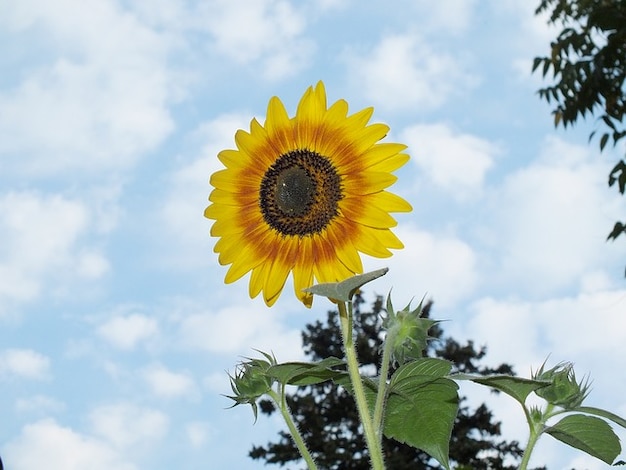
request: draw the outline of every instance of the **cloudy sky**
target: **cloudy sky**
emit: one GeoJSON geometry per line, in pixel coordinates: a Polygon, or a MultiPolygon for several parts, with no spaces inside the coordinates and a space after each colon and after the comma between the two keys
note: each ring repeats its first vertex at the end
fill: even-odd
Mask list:
{"type": "MultiPolygon", "coordinates": [[[[619,152],[602,154],[586,140],[594,120],[565,131],[553,129],[550,108],[535,95],[542,78],[530,74],[532,57],[547,52],[552,32],[528,0],[363,1],[351,0],[57,0],[10,0],[0,3],[0,452],[9,470],[264,468],[246,457],[252,443],[262,444],[275,436],[282,423],[262,416],[255,425],[249,407],[229,410],[227,370],[253,349],[273,350],[279,361],[301,359],[300,331],[305,324],[323,318],[331,305],[318,298],[310,311],[299,306],[288,287],[273,309],[247,297],[247,281],[224,286],[225,268],[218,265],[203,210],[209,193],[208,178],[220,165],[216,153],[234,145],[233,134],[256,117],[263,119],[269,97],[279,95],[291,114],[306,87],[324,79],[330,101],[346,98],[353,112],[374,105],[374,120],[391,125],[389,140],[407,143],[412,159],[400,172],[394,191],[413,203],[414,212],[400,215],[396,231],[407,247],[389,260],[366,259],[367,270],[389,266],[389,275],[370,286],[370,294],[386,294],[392,286],[397,305],[426,294],[435,300],[434,317],[448,320],[445,331],[461,341],[471,339],[488,346],[487,363],[509,362],[524,376],[550,355],[550,361],[574,360],[579,377],[589,373],[594,381],[589,403],[626,415],[624,356],[626,348],[626,244],[604,242],[615,220],[623,216],[623,199],[606,187],[607,174],[619,152]]],[[[477,400],[488,398],[508,437],[525,440],[523,417],[514,403],[465,384],[462,391],[477,400]]],[[[555,469],[608,467],[545,439],[533,463],[555,469]]]]}

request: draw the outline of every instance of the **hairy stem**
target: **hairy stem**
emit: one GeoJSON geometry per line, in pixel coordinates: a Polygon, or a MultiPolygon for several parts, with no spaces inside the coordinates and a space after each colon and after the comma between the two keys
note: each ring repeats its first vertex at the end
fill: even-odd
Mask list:
{"type": "Polygon", "coordinates": [[[366,442],[369,452],[373,470],[384,470],[385,467],[382,452],[381,443],[373,423],[372,417],[369,411],[366,397],[362,381],[359,370],[359,365],[352,335],[352,312],[347,310],[345,302],[338,302],[338,306],[342,335],[343,342],[349,374],[359,415],[364,431],[366,442]]]}
{"type": "Polygon", "coordinates": [[[537,430],[533,429],[530,433],[528,441],[526,447],[524,451],[522,460],[519,467],[519,470],[526,470],[528,466],[532,452],[538,440],[540,434],[537,430]]]}
{"type": "Polygon", "coordinates": [[[379,442],[381,442],[383,433],[383,422],[386,399],[387,399],[387,378],[391,361],[391,356],[394,338],[396,334],[396,329],[390,329],[387,333],[384,343],[378,389],[374,413],[373,420],[373,424],[378,436],[377,435],[379,442]]]}
{"type": "Polygon", "coordinates": [[[529,438],[518,470],[526,470],[530,461],[530,458],[537,442],[543,431],[544,426],[546,422],[553,414],[553,405],[548,404],[545,410],[540,414],[541,418],[537,420],[534,413],[529,412],[525,406],[524,409],[529,427],[529,438]]]}
{"type": "Polygon", "coordinates": [[[317,466],[306,445],[296,425],[290,412],[285,399],[284,386],[281,386],[281,393],[280,395],[272,389],[267,393],[273,400],[279,409],[294,441],[301,455],[307,464],[309,470],[317,470],[317,466]]]}

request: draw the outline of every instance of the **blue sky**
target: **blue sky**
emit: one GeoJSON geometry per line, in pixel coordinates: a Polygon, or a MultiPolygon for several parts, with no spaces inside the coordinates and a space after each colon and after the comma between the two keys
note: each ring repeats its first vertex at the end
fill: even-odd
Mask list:
{"type": "MultiPolygon", "coordinates": [[[[594,381],[589,403],[626,415],[624,356],[626,340],[625,242],[604,243],[614,221],[623,216],[623,200],[606,186],[607,175],[619,152],[602,154],[586,142],[593,120],[566,131],[553,129],[550,108],[535,95],[542,78],[530,74],[532,57],[546,52],[554,31],[533,15],[534,3],[526,0],[363,1],[339,0],[77,1],[10,0],[0,3],[0,415],[0,452],[9,470],[263,468],[246,457],[252,443],[263,444],[282,428],[278,419],[261,417],[255,425],[248,407],[229,410],[227,370],[255,348],[274,352],[279,361],[301,359],[300,332],[305,324],[323,318],[331,305],[318,298],[310,311],[299,306],[288,287],[273,309],[247,297],[247,281],[224,286],[225,268],[218,265],[203,210],[210,190],[208,176],[221,166],[215,154],[234,145],[233,134],[256,117],[263,119],[269,97],[279,95],[291,114],[306,87],[324,79],[330,101],[346,98],[353,112],[374,105],[374,120],[391,125],[389,140],[407,143],[412,159],[400,172],[394,190],[412,203],[414,212],[399,215],[396,231],[407,247],[388,260],[365,259],[367,270],[388,266],[391,272],[369,288],[371,293],[386,294],[392,286],[396,305],[427,294],[435,300],[435,318],[447,319],[446,333],[488,346],[488,363],[511,362],[522,376],[550,355],[550,361],[574,360],[579,377],[589,373],[594,381]]],[[[461,389],[476,403],[488,398],[508,437],[525,441],[523,418],[513,402],[468,385],[461,389]]],[[[545,439],[533,462],[551,469],[608,467],[545,439]]]]}

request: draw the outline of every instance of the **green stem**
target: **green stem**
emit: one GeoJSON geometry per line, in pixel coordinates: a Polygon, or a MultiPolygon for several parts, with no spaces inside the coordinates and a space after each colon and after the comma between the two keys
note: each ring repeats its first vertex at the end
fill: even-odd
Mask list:
{"type": "Polygon", "coordinates": [[[338,306],[342,335],[343,343],[345,351],[348,370],[358,411],[363,428],[373,470],[385,470],[380,438],[379,439],[370,414],[364,389],[359,370],[359,365],[355,347],[352,336],[352,324],[351,307],[349,314],[347,310],[345,302],[338,301],[338,306]]]}
{"type": "Polygon", "coordinates": [[[528,466],[530,459],[531,455],[538,440],[540,435],[540,430],[536,424],[531,425],[531,429],[528,441],[525,449],[523,455],[523,457],[518,470],[526,470],[528,466]]]}
{"type": "Polygon", "coordinates": [[[317,470],[317,466],[306,445],[295,423],[286,403],[284,391],[284,386],[281,386],[282,393],[279,396],[277,392],[272,389],[267,393],[274,401],[278,407],[285,421],[293,439],[301,455],[307,464],[309,470],[317,470]]]}
{"type": "Polygon", "coordinates": [[[553,405],[548,404],[545,410],[540,414],[541,418],[537,420],[533,418],[533,414],[528,412],[528,411],[525,405],[524,408],[529,427],[529,438],[523,454],[522,460],[518,470],[526,470],[530,461],[531,456],[536,444],[542,433],[546,422],[552,415],[553,405]]]}
{"type": "Polygon", "coordinates": [[[387,335],[384,341],[383,355],[382,358],[378,389],[374,413],[373,422],[374,427],[378,434],[379,441],[381,441],[383,433],[383,421],[385,404],[387,396],[387,379],[391,362],[391,357],[394,339],[396,335],[396,329],[393,328],[387,331],[387,335]]]}

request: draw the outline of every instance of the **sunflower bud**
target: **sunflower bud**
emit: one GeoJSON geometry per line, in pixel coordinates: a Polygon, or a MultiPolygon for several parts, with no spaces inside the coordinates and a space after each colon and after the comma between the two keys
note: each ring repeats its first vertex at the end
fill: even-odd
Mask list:
{"type": "Polygon", "coordinates": [[[580,406],[589,392],[589,385],[588,381],[583,379],[581,382],[577,382],[572,363],[562,363],[558,364],[550,370],[544,371],[545,362],[532,378],[539,380],[546,380],[552,382],[548,386],[538,389],[535,393],[547,401],[551,404],[562,407],[566,409],[574,409],[580,406]]]}
{"type": "Polygon", "coordinates": [[[231,386],[234,396],[226,396],[236,402],[233,406],[244,404],[251,404],[256,421],[257,415],[257,406],[256,401],[271,390],[274,380],[267,372],[270,367],[277,363],[274,357],[265,353],[262,353],[267,360],[259,359],[249,359],[237,365],[234,376],[229,375],[231,386]]]}
{"type": "Polygon", "coordinates": [[[392,356],[393,360],[401,365],[409,361],[423,357],[423,353],[427,346],[428,340],[433,338],[428,335],[429,329],[440,321],[421,318],[422,312],[423,299],[415,310],[410,310],[410,303],[404,309],[396,312],[393,307],[389,295],[387,301],[387,314],[383,324],[388,330],[387,340],[391,340],[392,356]]]}

